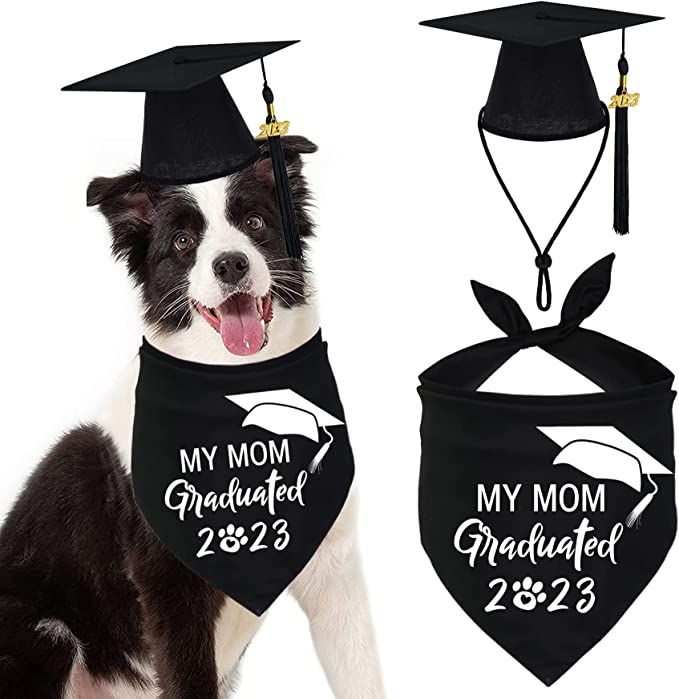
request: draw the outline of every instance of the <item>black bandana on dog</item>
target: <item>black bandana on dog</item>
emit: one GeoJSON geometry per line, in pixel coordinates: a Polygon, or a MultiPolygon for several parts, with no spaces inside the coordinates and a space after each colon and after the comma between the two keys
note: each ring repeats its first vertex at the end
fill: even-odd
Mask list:
{"type": "Polygon", "coordinates": [[[159,351],[144,341],[140,351],[140,371],[136,394],[132,463],[133,486],[138,506],[161,542],[186,566],[258,616],[262,614],[290,584],[314,554],[341,511],[353,479],[354,465],[342,407],[327,355],[327,346],[319,334],[288,355],[256,364],[234,367],[213,366],[178,360],[159,351]]]}
{"type": "Polygon", "coordinates": [[[435,569],[452,596],[481,628],[547,685],[552,684],[611,629],[660,568],[676,532],[672,411],[672,373],[650,356],[599,333],[580,328],[580,323],[598,307],[608,292],[613,255],[592,266],[575,283],[567,296],[559,325],[534,331],[513,298],[474,282],[474,293],[489,318],[510,336],[470,347],[441,360],[423,373],[419,390],[423,404],[420,491],[420,522],[422,543],[435,569]],[[564,396],[525,396],[478,392],[477,388],[519,350],[539,346],[600,386],[604,393],[564,396]]]}

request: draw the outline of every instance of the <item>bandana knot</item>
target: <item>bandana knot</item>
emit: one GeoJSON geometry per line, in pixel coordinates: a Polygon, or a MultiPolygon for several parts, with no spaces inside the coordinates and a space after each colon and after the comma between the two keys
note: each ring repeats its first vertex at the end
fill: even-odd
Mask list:
{"type": "MultiPolygon", "coordinates": [[[[567,295],[562,309],[560,322],[556,325],[534,330],[518,303],[509,295],[475,281],[471,284],[478,302],[491,321],[498,327],[521,349],[538,346],[546,347],[563,341],[579,328],[580,324],[595,311],[605,298],[610,288],[611,269],[615,255],[611,254],[590,267],[576,280],[567,295]]],[[[536,259],[536,266],[545,273],[552,261],[548,254],[541,254],[536,259]]]]}
{"type": "Polygon", "coordinates": [[[525,349],[533,347],[545,347],[559,342],[565,339],[578,328],[578,324],[565,324],[559,323],[558,325],[537,329],[523,335],[515,336],[512,339],[516,341],[520,349],[525,349]]]}

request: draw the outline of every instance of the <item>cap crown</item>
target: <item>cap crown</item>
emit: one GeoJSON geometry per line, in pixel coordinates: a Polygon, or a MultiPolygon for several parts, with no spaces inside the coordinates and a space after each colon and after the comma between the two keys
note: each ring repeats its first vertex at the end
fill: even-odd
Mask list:
{"type": "Polygon", "coordinates": [[[577,39],[541,48],[520,44],[502,43],[495,73],[482,119],[483,128],[496,135],[525,140],[544,141],[571,138],[587,135],[604,127],[607,119],[606,106],[601,103],[581,42],[577,39]]]}

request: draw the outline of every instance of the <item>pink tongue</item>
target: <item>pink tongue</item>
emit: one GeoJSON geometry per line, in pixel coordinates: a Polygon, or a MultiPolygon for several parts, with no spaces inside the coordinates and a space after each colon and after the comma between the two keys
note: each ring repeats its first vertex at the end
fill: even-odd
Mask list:
{"type": "Polygon", "coordinates": [[[231,353],[242,356],[253,354],[261,349],[264,342],[264,330],[261,323],[261,317],[257,309],[255,297],[245,294],[233,296],[219,307],[220,317],[220,335],[225,346],[231,353]]]}

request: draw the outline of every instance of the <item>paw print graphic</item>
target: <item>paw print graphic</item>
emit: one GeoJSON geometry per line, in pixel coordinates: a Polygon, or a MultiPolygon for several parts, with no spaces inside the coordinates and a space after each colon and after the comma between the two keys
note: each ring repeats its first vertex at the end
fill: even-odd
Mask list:
{"type": "Polygon", "coordinates": [[[228,524],[226,528],[223,528],[218,531],[218,534],[221,539],[220,546],[221,550],[227,553],[237,553],[241,548],[247,544],[248,538],[243,527],[237,527],[233,524],[228,524]]]}
{"type": "Polygon", "coordinates": [[[533,611],[539,604],[543,604],[547,600],[547,595],[543,590],[544,586],[542,582],[538,581],[533,582],[532,578],[527,576],[521,581],[515,581],[512,588],[515,593],[512,601],[515,607],[524,611],[533,611]]]}

